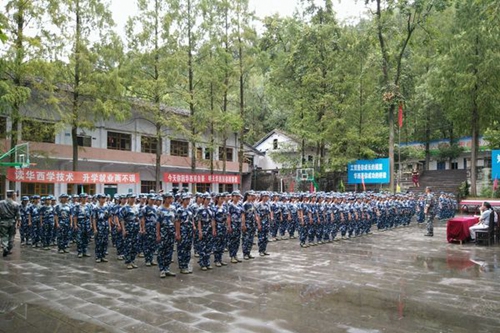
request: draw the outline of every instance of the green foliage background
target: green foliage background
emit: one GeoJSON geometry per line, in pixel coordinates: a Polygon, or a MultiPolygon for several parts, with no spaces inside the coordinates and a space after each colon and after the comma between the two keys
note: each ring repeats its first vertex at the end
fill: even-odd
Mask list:
{"type": "MultiPolygon", "coordinates": [[[[404,104],[404,125],[399,132],[402,143],[446,138],[453,142],[460,136],[473,136],[472,157],[477,157],[477,138],[484,134],[494,149],[500,146],[500,23],[500,5],[497,1],[479,0],[365,0],[371,12],[354,23],[339,22],[335,12],[335,1],[299,0],[294,16],[274,16],[259,18],[249,10],[248,0],[140,0],[124,31],[117,31],[106,0],[10,0],[2,3],[4,10],[0,11],[0,112],[22,122],[24,111],[35,89],[48,106],[60,113],[61,122],[76,129],[92,128],[98,120],[112,118],[125,122],[133,116],[130,110],[140,101],[140,116],[156,125],[158,139],[172,134],[183,135],[195,145],[202,144],[215,152],[215,140],[225,142],[235,134],[251,145],[275,128],[287,131],[301,142],[300,150],[311,146],[316,150],[315,167],[318,173],[345,170],[346,163],[355,159],[369,159],[390,155],[392,148],[388,140],[398,129],[394,111],[399,102],[404,104]],[[189,122],[176,118],[174,113],[165,111],[170,107],[186,109],[192,115],[189,122]]],[[[403,148],[400,153],[403,159],[428,159],[432,152],[403,148]]],[[[440,148],[437,156],[439,160],[453,159],[462,151],[455,145],[440,148]]]]}

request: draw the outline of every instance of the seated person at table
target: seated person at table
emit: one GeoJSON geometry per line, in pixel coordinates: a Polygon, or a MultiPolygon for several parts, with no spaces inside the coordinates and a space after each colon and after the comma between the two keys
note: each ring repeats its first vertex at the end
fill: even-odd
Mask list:
{"type": "Polygon", "coordinates": [[[473,242],[475,239],[477,229],[478,230],[487,230],[489,225],[490,219],[490,213],[494,213],[490,203],[486,202],[484,202],[482,206],[480,208],[481,214],[478,223],[474,225],[469,228],[470,232],[470,236],[473,242]]]}

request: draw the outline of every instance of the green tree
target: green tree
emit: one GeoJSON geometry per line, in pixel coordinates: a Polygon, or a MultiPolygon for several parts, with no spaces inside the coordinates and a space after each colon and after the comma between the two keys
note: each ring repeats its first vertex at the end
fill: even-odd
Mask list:
{"type": "Polygon", "coordinates": [[[200,23],[197,19],[200,14],[200,0],[180,0],[178,3],[178,14],[174,21],[177,28],[176,34],[178,42],[177,45],[179,60],[179,70],[181,74],[178,83],[177,88],[179,99],[183,106],[187,105],[190,114],[188,127],[190,131],[189,140],[191,144],[191,171],[195,173],[197,158],[197,143],[199,140],[199,133],[204,124],[203,119],[203,109],[199,108],[200,100],[198,86],[200,80],[198,76],[199,72],[200,59],[198,58],[200,45],[200,41],[203,37],[200,27],[200,23]]]}
{"type": "Polygon", "coordinates": [[[445,1],[422,0],[418,0],[410,2],[405,0],[366,0],[366,3],[374,2],[376,7],[374,18],[380,50],[382,75],[380,89],[385,106],[389,130],[389,148],[390,170],[391,176],[390,187],[393,192],[395,188],[394,175],[394,150],[395,142],[394,138],[395,126],[394,117],[396,106],[404,99],[400,89],[400,83],[402,74],[403,62],[407,49],[415,31],[420,27],[424,26],[427,19],[434,10],[436,5],[440,10],[445,5],[445,1]],[[395,22],[395,18],[400,20],[395,22]]]}
{"type": "Polygon", "coordinates": [[[113,118],[119,121],[125,117],[126,103],[122,98],[124,91],[119,74],[119,70],[123,59],[123,49],[121,41],[112,29],[114,24],[111,14],[105,2],[101,0],[63,0],[59,1],[51,1],[49,8],[53,24],[57,27],[57,32],[51,44],[54,59],[62,59],[54,63],[57,74],[55,82],[60,92],[56,95],[62,123],[71,126],[72,146],[73,150],[72,159],[72,171],[78,171],[78,130],[92,128],[96,120],[113,118]]]}
{"type": "Polygon", "coordinates": [[[201,10],[203,21],[201,28],[206,36],[204,43],[200,46],[200,58],[204,59],[203,64],[200,68],[200,88],[201,100],[203,100],[203,108],[209,112],[205,112],[204,121],[209,124],[209,142],[207,148],[210,155],[210,173],[214,173],[215,163],[215,153],[217,150],[216,140],[221,139],[223,145],[222,172],[226,173],[226,168],[227,156],[225,152],[228,133],[232,128],[225,123],[225,118],[229,109],[229,96],[230,86],[234,78],[234,62],[232,54],[232,47],[230,37],[231,20],[230,16],[232,8],[231,3],[225,0],[205,0],[201,2],[201,10]]]}
{"type": "MultiPolygon", "coordinates": [[[[238,85],[238,101],[239,117],[244,120],[247,115],[246,109],[245,94],[251,71],[255,66],[256,44],[256,30],[251,26],[253,16],[248,7],[248,0],[234,0],[234,30],[233,34],[235,41],[235,52],[238,63],[237,67],[238,85]]],[[[243,148],[243,143],[245,139],[245,127],[240,125],[238,157],[240,179],[243,179],[243,165],[244,161],[243,148]]]]}
{"type": "Polygon", "coordinates": [[[434,87],[433,91],[435,98],[440,99],[446,110],[446,117],[455,123],[458,130],[464,133],[468,133],[472,136],[471,153],[471,195],[476,196],[477,171],[476,164],[478,153],[479,135],[489,126],[494,127],[494,121],[499,118],[500,112],[497,106],[500,101],[500,61],[500,57],[496,51],[500,46],[498,38],[499,28],[497,24],[492,25],[488,20],[488,15],[491,3],[487,1],[459,0],[455,4],[455,12],[452,31],[452,36],[446,43],[437,60],[437,69],[434,74],[434,87]]]}
{"type": "Polygon", "coordinates": [[[181,127],[180,122],[168,106],[172,105],[172,94],[175,88],[175,83],[178,79],[176,49],[172,34],[172,24],[177,12],[175,3],[162,0],[149,1],[145,0],[139,0],[137,4],[138,13],[134,16],[129,18],[126,29],[128,38],[128,46],[129,50],[126,64],[124,68],[127,91],[130,96],[141,100],[133,106],[142,114],[143,118],[151,122],[155,128],[155,134],[153,139],[156,144],[155,165],[155,176],[156,188],[160,189],[161,173],[161,161],[163,142],[166,128],[177,130],[181,127]]]}
{"type": "MultiPolygon", "coordinates": [[[[41,38],[42,34],[33,34],[30,30],[42,29],[41,20],[44,14],[44,4],[40,1],[12,0],[5,4],[5,15],[0,16],[0,26],[5,28],[6,33],[0,32],[0,38],[7,44],[0,60],[1,77],[0,84],[0,99],[1,113],[10,116],[12,123],[12,129],[10,133],[10,148],[15,147],[18,142],[18,127],[23,118],[22,109],[31,98],[31,88],[38,86],[35,76],[43,72],[41,60],[43,52],[41,38]]],[[[10,162],[14,162],[12,154],[10,162]]],[[[10,183],[12,189],[14,184],[10,183]]]]}

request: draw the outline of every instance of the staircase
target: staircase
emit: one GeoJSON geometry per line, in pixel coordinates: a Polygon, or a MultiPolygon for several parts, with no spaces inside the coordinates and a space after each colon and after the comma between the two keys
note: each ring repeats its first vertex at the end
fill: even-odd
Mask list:
{"type": "Polygon", "coordinates": [[[450,193],[457,194],[459,186],[467,179],[467,170],[464,169],[460,170],[427,170],[422,173],[419,180],[420,188],[414,187],[412,183],[407,190],[418,193],[420,192],[424,192],[426,186],[430,186],[434,192],[445,192],[450,193]]]}

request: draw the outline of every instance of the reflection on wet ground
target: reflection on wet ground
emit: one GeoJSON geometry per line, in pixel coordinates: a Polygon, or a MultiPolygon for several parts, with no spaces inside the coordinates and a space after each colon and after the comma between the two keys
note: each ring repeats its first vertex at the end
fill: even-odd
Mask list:
{"type": "MultiPolygon", "coordinates": [[[[269,244],[270,256],[202,273],[194,263],[194,274],[159,280],[157,268],[140,265],[139,270],[127,271],[122,263],[112,260],[108,263],[96,264],[92,258],[77,259],[75,253],[58,255],[53,248],[50,252],[28,248],[16,249],[15,254],[0,262],[0,332],[268,332],[339,332],[362,333],[391,332],[498,332],[500,325],[500,272],[498,268],[499,245],[484,247],[446,243],[445,226],[442,222],[435,230],[435,238],[422,237],[424,230],[415,225],[362,237],[300,250],[297,242],[289,240],[269,244]]],[[[115,250],[110,249],[112,259],[115,250]]]]}

